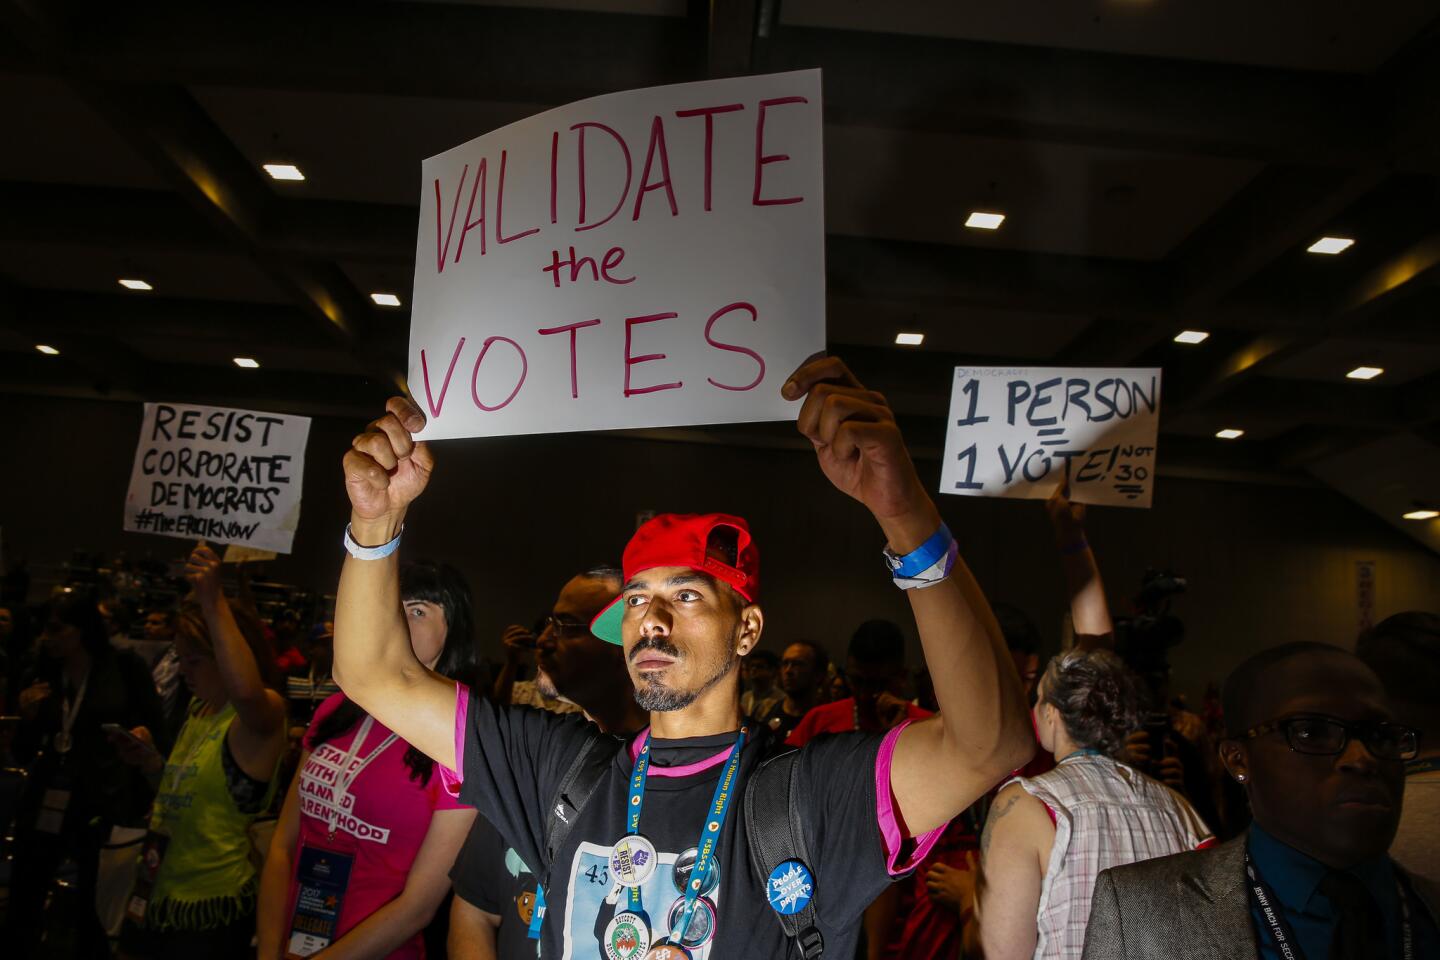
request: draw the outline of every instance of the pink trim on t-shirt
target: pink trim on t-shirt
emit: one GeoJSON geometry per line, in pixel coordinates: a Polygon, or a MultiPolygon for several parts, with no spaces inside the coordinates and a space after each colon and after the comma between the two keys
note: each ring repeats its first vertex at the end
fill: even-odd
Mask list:
{"type": "Polygon", "coordinates": [[[454,797],[458,797],[463,779],[465,740],[468,716],[469,688],[463,684],[457,684],[454,738],[455,766],[453,770],[437,763],[441,776],[441,781],[447,793],[454,797]]]}
{"type": "MultiPolygon", "coordinates": [[[[726,748],[712,757],[682,766],[663,767],[652,764],[648,769],[648,775],[662,777],[675,778],[693,775],[712,768],[726,761],[730,754],[730,748],[726,748]]],[[[649,732],[648,726],[638,734],[632,742],[630,749],[633,763],[638,758],[642,742],[649,732]]]]}
{"type": "Polygon", "coordinates": [[[943,833],[946,825],[941,825],[921,836],[913,838],[914,844],[903,864],[896,863],[904,849],[905,838],[897,820],[891,778],[891,770],[895,749],[900,734],[912,721],[906,720],[887,733],[880,746],[876,761],[875,776],[877,803],[877,817],[885,847],[887,868],[891,876],[898,876],[915,868],[931,851],[943,833]]]}

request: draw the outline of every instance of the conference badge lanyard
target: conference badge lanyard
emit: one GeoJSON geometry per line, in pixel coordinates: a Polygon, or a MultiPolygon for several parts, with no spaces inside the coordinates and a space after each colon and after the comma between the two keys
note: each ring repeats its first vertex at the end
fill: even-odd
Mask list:
{"type": "MultiPolygon", "coordinates": [[[[1258,907],[1278,951],[1284,960],[1305,960],[1297,938],[1283,914],[1283,908],[1256,869],[1247,852],[1245,859],[1245,865],[1252,900],[1258,907]]],[[[1405,883],[1396,878],[1401,912],[1401,931],[1402,953],[1404,960],[1414,960],[1413,934],[1408,896],[1405,883]]]]}
{"type": "Polygon", "coordinates": [[[704,946],[714,937],[719,920],[713,901],[702,895],[702,888],[709,888],[719,839],[735,793],[734,787],[747,730],[742,726],[714,792],[688,874],[683,899],[677,900],[668,913],[669,937],[652,943],[652,928],[648,914],[644,911],[641,888],[658,867],[658,853],[653,843],[638,832],[650,759],[650,737],[648,732],[633,767],[627,809],[627,833],[613,847],[610,856],[610,876],[626,891],[624,909],[617,913],[606,928],[603,949],[609,960],[688,960],[691,950],[704,946]]]}
{"type": "Polygon", "coordinates": [[[1440,771],[1440,757],[1430,757],[1405,762],[1405,776],[1409,777],[1431,772],[1440,771]]]}
{"type": "MultiPolygon", "coordinates": [[[[296,873],[298,891],[285,957],[304,958],[323,950],[334,941],[349,880],[356,855],[302,843],[296,873]]],[[[393,733],[356,763],[359,752],[373,728],[374,719],[367,715],[345,754],[340,772],[337,776],[333,801],[326,811],[327,842],[333,842],[342,815],[341,806],[351,786],[369,764],[386,751],[399,737],[393,733]]]]}
{"type": "Polygon", "coordinates": [[[333,803],[326,812],[327,830],[327,840],[333,841],[338,827],[343,799],[349,795],[349,788],[364,770],[398,739],[398,735],[393,732],[355,766],[358,753],[373,728],[374,721],[372,716],[367,715],[345,755],[341,769],[337,776],[333,803]]]}
{"type": "Polygon", "coordinates": [[[56,780],[44,792],[40,808],[37,812],[35,827],[38,831],[57,835],[62,832],[64,819],[72,794],[68,784],[64,761],[73,746],[72,730],[88,686],[89,672],[87,671],[76,692],[73,700],[67,696],[62,699],[61,729],[54,733],[51,739],[51,747],[61,759],[61,770],[56,780]]]}
{"type": "Polygon", "coordinates": [[[64,697],[62,703],[62,722],[61,729],[52,736],[52,748],[62,756],[69,753],[73,746],[72,730],[85,696],[88,685],[89,673],[88,669],[76,692],[73,701],[68,697],[64,697]]]}

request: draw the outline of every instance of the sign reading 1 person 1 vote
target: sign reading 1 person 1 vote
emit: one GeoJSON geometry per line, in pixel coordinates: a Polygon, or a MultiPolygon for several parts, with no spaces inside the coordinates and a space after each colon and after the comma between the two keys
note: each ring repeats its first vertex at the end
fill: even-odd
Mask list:
{"type": "Polygon", "coordinates": [[[956,367],[940,488],[943,493],[989,497],[1046,498],[1069,472],[1071,501],[1082,503],[1150,507],[1155,476],[1161,369],[956,367]]]}
{"type": "Polygon", "coordinates": [[[424,162],[409,357],[409,389],[428,417],[424,439],[787,419],[795,418],[799,404],[781,399],[778,388],[793,369],[825,346],[821,73],[816,70],[674,85],[602,96],[548,111],[467,142],[424,162]]]}
{"type": "Polygon", "coordinates": [[[199,405],[147,403],[125,504],[124,529],[190,539],[203,539],[289,554],[300,517],[304,459],[310,418],[199,405]]]}

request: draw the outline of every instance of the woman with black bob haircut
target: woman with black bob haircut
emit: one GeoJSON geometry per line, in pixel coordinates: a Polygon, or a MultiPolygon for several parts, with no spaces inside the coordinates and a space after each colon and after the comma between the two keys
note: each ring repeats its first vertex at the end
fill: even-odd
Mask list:
{"type": "MultiPolygon", "coordinates": [[[[289,954],[305,956],[328,947],[341,955],[381,956],[419,960],[426,955],[421,933],[450,889],[449,871],[470,828],[475,810],[463,806],[444,789],[431,761],[338,692],[318,707],[303,742],[301,761],[274,834],[261,882],[258,925],[259,958],[269,960],[289,954]],[[332,908],[309,910],[307,904],[332,898],[338,900],[332,908]]],[[[422,664],[443,676],[471,686],[479,679],[480,660],[472,631],[472,602],[469,587],[453,566],[420,561],[401,567],[401,595],[413,650],[422,664]]]]}

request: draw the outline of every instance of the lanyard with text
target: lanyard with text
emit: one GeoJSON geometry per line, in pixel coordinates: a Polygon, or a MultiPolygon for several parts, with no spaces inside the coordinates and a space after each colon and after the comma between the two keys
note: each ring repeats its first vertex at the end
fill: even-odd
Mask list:
{"type": "Polygon", "coordinates": [[[1431,772],[1440,771],[1440,757],[1422,758],[1405,762],[1405,773],[1407,777],[1431,772]]]}
{"type": "Polygon", "coordinates": [[[355,762],[358,752],[367,738],[374,724],[373,718],[367,714],[344,757],[341,769],[337,775],[336,794],[336,806],[327,813],[328,838],[333,840],[340,816],[339,805],[349,790],[350,785],[357,779],[364,769],[398,739],[398,735],[392,732],[387,738],[366,756],[352,772],[350,768],[355,762]]]}
{"type": "MultiPolygon", "coordinates": [[[[1278,951],[1285,960],[1303,960],[1303,954],[1293,930],[1283,916],[1283,908],[1256,869],[1247,853],[1245,859],[1246,872],[1249,880],[1251,897],[1265,920],[1278,951]]],[[[1413,934],[1410,916],[1409,900],[1404,882],[1397,878],[1397,887],[1401,912],[1401,931],[1402,953],[1404,960],[1413,960],[1413,934]]]]}
{"type": "MultiPolygon", "coordinates": [[[[686,885],[684,905],[670,938],[677,943],[682,941],[689,927],[703,881],[711,865],[734,792],[733,788],[747,729],[742,727],[733,746],[727,763],[717,784],[697,846],[698,852],[691,874],[692,880],[686,885]]],[[[627,831],[630,836],[638,834],[646,777],[650,760],[650,738],[648,733],[633,767],[630,789],[627,831]]],[[[638,913],[641,908],[641,889],[638,885],[627,888],[627,908],[638,913]]]]}

